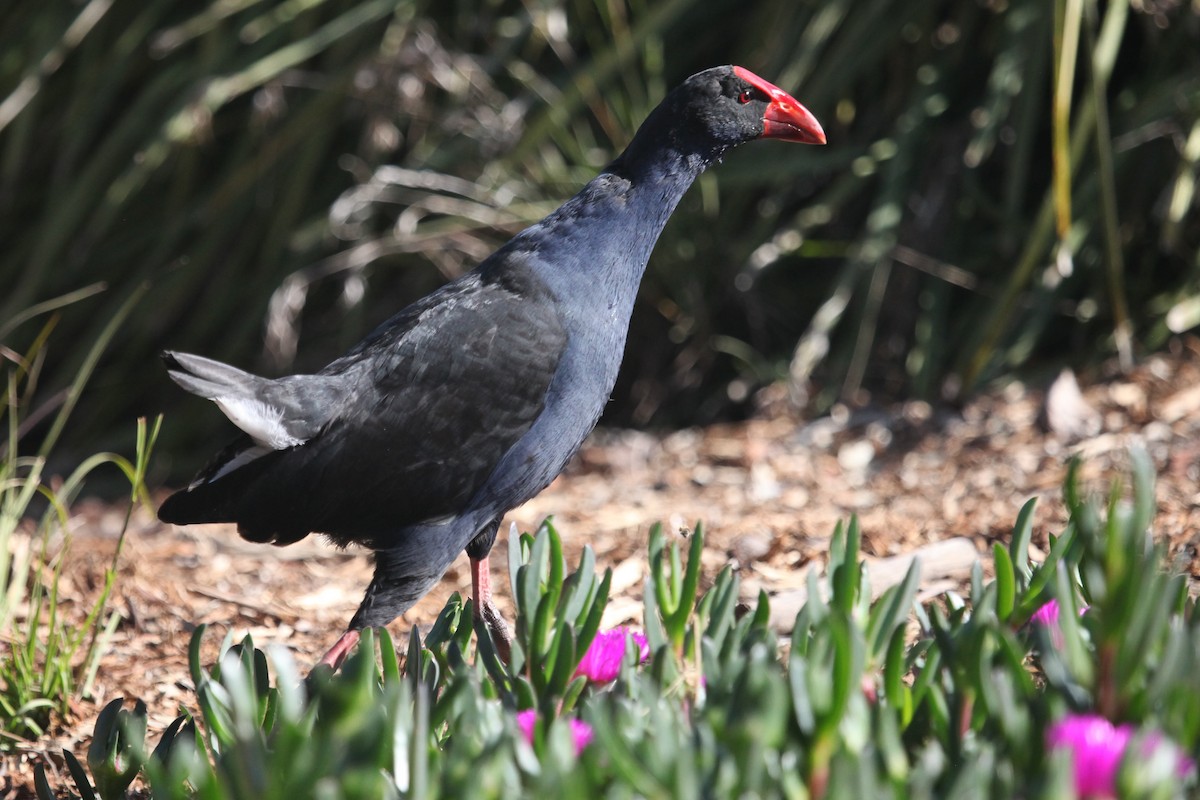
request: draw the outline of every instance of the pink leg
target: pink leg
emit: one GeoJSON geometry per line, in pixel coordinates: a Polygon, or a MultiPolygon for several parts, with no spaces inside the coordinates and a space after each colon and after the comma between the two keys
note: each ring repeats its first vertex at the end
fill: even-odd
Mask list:
{"type": "Polygon", "coordinates": [[[474,601],[474,614],[476,618],[482,620],[489,631],[494,644],[502,660],[507,663],[510,659],[512,635],[508,626],[491,599],[489,560],[485,557],[478,560],[471,558],[472,594],[474,601]]]}
{"type": "Polygon", "coordinates": [[[346,630],[318,663],[330,666],[334,671],[338,670],[343,662],[358,642],[361,633],[357,630],[346,630]]]}

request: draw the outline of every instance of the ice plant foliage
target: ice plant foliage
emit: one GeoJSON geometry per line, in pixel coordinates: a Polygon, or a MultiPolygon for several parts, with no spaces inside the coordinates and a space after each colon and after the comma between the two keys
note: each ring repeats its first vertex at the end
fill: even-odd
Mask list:
{"type": "MultiPolygon", "coordinates": [[[[993,800],[1060,796],[1181,800],[1198,796],[1194,753],[1200,753],[1200,669],[1200,608],[1192,602],[1186,577],[1164,571],[1165,546],[1147,547],[1153,513],[1153,461],[1142,451],[1133,452],[1134,488],[1129,504],[1094,505],[1079,490],[1073,465],[1064,491],[1071,522],[1039,562],[1030,558],[1034,503],[1024,505],[1007,547],[995,543],[992,583],[974,569],[969,594],[921,605],[919,564],[915,561],[901,582],[873,601],[856,520],[833,530],[825,579],[816,579],[792,625],[789,648],[781,648],[766,593],[746,608],[736,572],[727,567],[701,592],[702,527],[670,541],[657,525],[651,532],[641,635],[626,629],[599,634],[612,577],[585,546],[577,570],[569,573],[555,527],[509,537],[509,571],[517,614],[510,660],[501,659],[492,638],[456,594],[424,637],[411,629],[407,656],[397,653],[387,629],[364,629],[358,648],[335,674],[317,670],[305,683],[291,658],[228,639],[216,667],[203,666],[202,626],[194,635],[188,661],[202,717],[179,716],[151,753],[141,742],[148,710],[139,705],[121,726],[115,709],[104,713],[86,766],[63,753],[78,797],[121,800],[137,772],[158,800],[235,800],[248,795],[240,775],[270,776],[269,797],[309,796],[319,784],[344,797],[533,797],[682,796],[908,800],[954,785],[956,796],[993,800]],[[1075,626],[1072,598],[1091,598],[1086,626],[1075,626]],[[653,652],[653,668],[618,669],[653,652]],[[916,642],[910,632],[913,614],[921,626],[916,642]],[[1053,633],[1063,634],[1065,647],[1051,646],[1053,633]],[[1084,706],[1090,715],[1063,715],[1084,706]]],[[[37,776],[39,800],[62,798],[43,768],[37,776]]]]}
{"type": "MultiPolygon", "coordinates": [[[[1119,766],[1127,748],[1136,731],[1131,724],[1114,725],[1102,716],[1092,714],[1070,715],[1049,727],[1046,735],[1048,747],[1052,750],[1067,750],[1071,752],[1076,793],[1083,798],[1113,798],[1117,797],[1116,780],[1119,766]]],[[[1151,757],[1164,747],[1175,751],[1178,777],[1184,777],[1193,767],[1192,762],[1177,751],[1177,747],[1158,732],[1149,732],[1143,739],[1143,757],[1151,757]]]]}
{"type": "Polygon", "coordinates": [[[597,633],[575,671],[575,676],[585,676],[591,683],[602,684],[614,681],[618,675],[628,642],[631,638],[637,648],[639,665],[649,657],[650,649],[645,635],[623,626],[611,630],[597,633]]]}
{"type": "MultiPolygon", "coordinates": [[[[577,756],[592,742],[594,734],[590,725],[578,719],[570,719],[569,722],[577,756]]],[[[516,717],[517,723],[526,741],[532,745],[534,740],[534,733],[539,713],[534,709],[528,709],[517,713],[516,717]]]]}

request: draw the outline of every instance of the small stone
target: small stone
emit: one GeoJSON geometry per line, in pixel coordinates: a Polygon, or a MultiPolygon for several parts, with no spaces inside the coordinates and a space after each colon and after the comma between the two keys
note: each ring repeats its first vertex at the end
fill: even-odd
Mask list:
{"type": "Polygon", "coordinates": [[[1120,383],[1112,385],[1109,389],[1109,397],[1112,403],[1121,407],[1136,415],[1144,414],[1147,406],[1147,399],[1145,391],[1142,387],[1134,383],[1120,383]]]}
{"type": "Polygon", "coordinates": [[[1074,374],[1070,369],[1064,369],[1055,380],[1045,395],[1044,418],[1050,430],[1063,439],[1071,440],[1095,436],[1101,430],[1101,419],[1099,414],[1084,398],[1074,374]]]}
{"type": "Polygon", "coordinates": [[[865,469],[875,457],[875,447],[869,440],[859,440],[845,444],[839,449],[837,458],[840,466],[847,471],[860,471],[865,469]]]}
{"type": "Polygon", "coordinates": [[[781,494],[782,490],[775,471],[767,462],[757,462],[749,469],[749,482],[748,495],[750,500],[754,502],[762,502],[775,499],[781,494]]]}
{"type": "Polygon", "coordinates": [[[763,533],[746,533],[735,538],[731,546],[731,554],[743,565],[751,564],[765,558],[772,550],[774,543],[773,538],[763,533]]]}
{"type": "Polygon", "coordinates": [[[1147,441],[1158,442],[1164,442],[1173,439],[1173,433],[1170,426],[1164,422],[1160,421],[1152,421],[1142,428],[1142,435],[1147,441]]]}

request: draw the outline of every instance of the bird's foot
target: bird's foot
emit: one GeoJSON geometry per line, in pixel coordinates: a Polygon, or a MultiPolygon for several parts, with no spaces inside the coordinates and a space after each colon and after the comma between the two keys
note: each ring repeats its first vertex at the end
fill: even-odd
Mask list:
{"type": "Polygon", "coordinates": [[[336,672],[359,640],[360,634],[359,630],[352,629],[346,631],[320,660],[317,666],[326,665],[336,672]]]}
{"type": "Polygon", "coordinates": [[[482,621],[488,632],[499,657],[506,664],[510,663],[513,634],[510,628],[493,602],[488,598],[475,605],[475,617],[482,621]]]}

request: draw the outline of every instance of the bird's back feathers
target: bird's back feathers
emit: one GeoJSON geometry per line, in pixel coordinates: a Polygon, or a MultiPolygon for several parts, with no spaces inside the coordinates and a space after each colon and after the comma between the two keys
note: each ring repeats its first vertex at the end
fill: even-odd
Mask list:
{"type": "Polygon", "coordinates": [[[506,451],[526,433],[543,408],[549,386],[568,343],[565,328],[541,282],[526,272],[499,282],[475,272],[449,284],[385,323],[360,345],[315,375],[268,380],[201,357],[171,353],[172,377],[190,391],[243,410],[261,402],[270,410],[236,422],[248,433],[218,454],[187,490],[170,497],[160,510],[160,518],[177,523],[234,521],[245,538],[283,543],[317,531],[339,540],[381,545],[406,526],[457,513],[485,483],[506,451]],[[280,448],[262,440],[268,422],[302,440],[280,448]]]}

